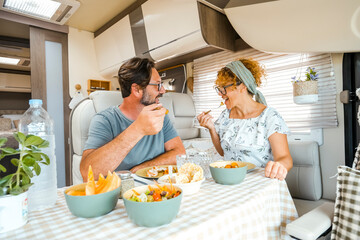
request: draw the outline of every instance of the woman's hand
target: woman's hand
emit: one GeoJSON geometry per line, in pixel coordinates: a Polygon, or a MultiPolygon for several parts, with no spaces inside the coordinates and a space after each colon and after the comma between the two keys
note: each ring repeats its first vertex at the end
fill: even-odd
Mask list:
{"type": "Polygon", "coordinates": [[[209,114],[204,112],[202,113],[197,116],[197,120],[199,121],[200,126],[204,127],[210,130],[215,128],[214,124],[212,120],[214,118],[209,114]]]}
{"type": "Polygon", "coordinates": [[[274,179],[284,180],[285,179],[288,172],[286,168],[280,163],[279,162],[269,161],[266,166],[265,169],[265,176],[274,179]]]}

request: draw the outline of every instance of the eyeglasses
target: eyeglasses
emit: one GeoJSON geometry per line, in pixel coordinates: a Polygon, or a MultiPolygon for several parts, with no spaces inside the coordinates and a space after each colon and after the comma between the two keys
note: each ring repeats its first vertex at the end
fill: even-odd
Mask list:
{"type": "Polygon", "coordinates": [[[163,86],[163,84],[161,81],[159,84],[151,83],[147,84],[149,85],[158,86],[158,91],[160,91],[163,86]]]}
{"type": "MultiPolygon", "coordinates": [[[[222,87],[214,86],[216,87],[214,87],[217,93],[219,94],[219,93],[223,95],[226,95],[227,93],[226,88],[227,88],[234,85],[233,82],[232,84],[226,85],[222,87]]],[[[241,83],[242,82],[236,82],[236,86],[239,86],[241,83]]]]}

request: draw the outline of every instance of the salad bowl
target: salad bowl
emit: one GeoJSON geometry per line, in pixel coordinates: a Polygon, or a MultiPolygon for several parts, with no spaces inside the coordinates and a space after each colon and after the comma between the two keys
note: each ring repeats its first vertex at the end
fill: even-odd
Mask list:
{"type": "MultiPolygon", "coordinates": [[[[126,210],[128,216],[132,222],[139,226],[148,227],[155,227],[167,224],[175,219],[179,211],[183,193],[179,187],[173,186],[174,190],[179,192],[177,196],[170,199],[160,201],[148,202],[143,202],[139,201],[138,197],[142,197],[150,192],[149,187],[150,186],[150,189],[158,189],[157,185],[146,185],[137,187],[136,187],[125,192],[123,196],[124,203],[126,210]]],[[[167,186],[168,190],[172,187],[169,185],[159,185],[162,187],[167,186]]]]}

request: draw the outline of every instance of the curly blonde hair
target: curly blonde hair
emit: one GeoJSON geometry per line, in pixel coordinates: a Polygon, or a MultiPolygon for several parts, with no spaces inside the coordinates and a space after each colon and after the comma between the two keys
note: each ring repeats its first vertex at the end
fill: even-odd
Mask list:
{"type": "MultiPolygon", "coordinates": [[[[265,70],[260,64],[260,63],[252,59],[240,58],[242,59],[238,59],[238,61],[241,61],[246,68],[251,72],[255,80],[256,85],[259,87],[262,83],[261,78],[266,76],[265,70]]],[[[241,83],[241,80],[237,78],[237,77],[229,68],[225,67],[223,67],[219,72],[218,70],[217,78],[215,82],[215,84],[219,86],[223,86],[227,84],[229,82],[233,82],[234,86],[236,86],[236,83],[240,81],[241,83]]]]}

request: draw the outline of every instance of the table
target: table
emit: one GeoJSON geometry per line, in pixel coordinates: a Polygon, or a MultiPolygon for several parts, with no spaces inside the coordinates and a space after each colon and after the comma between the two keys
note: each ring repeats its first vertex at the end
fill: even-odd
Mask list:
{"type": "Polygon", "coordinates": [[[58,190],[58,199],[56,204],[52,209],[30,212],[29,221],[25,226],[16,230],[0,235],[0,239],[142,239],[154,239],[158,240],[165,239],[220,239],[288,239],[285,230],[286,224],[297,218],[297,213],[285,181],[281,181],[264,177],[264,169],[260,168],[248,174],[243,182],[237,185],[224,185],[216,184],[212,179],[208,179],[203,183],[199,192],[193,195],[183,197],[179,214],[173,222],[167,225],[155,228],[138,227],[128,219],[122,199],[118,201],[115,210],[104,216],[88,219],[75,217],[68,210],[63,194],[64,188],[58,190]]]}

